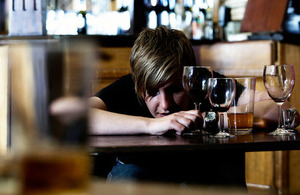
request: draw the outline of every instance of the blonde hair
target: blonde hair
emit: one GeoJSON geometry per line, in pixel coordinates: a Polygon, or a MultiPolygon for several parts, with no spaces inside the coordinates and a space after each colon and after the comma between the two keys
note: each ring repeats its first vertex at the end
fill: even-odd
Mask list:
{"type": "Polygon", "coordinates": [[[144,99],[146,90],[158,88],[163,85],[173,77],[180,78],[183,70],[183,65],[195,65],[195,55],[190,41],[182,31],[171,29],[169,29],[163,25],[155,29],[151,29],[147,28],[142,31],[137,38],[131,51],[130,62],[133,80],[135,84],[135,89],[137,94],[140,99],[144,99]]]}

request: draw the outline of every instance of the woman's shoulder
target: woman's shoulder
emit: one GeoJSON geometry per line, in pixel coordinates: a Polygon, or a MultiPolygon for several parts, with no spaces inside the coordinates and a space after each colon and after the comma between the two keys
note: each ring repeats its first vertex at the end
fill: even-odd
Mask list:
{"type": "Polygon", "coordinates": [[[134,90],[134,85],[131,74],[127,74],[129,75],[125,75],[116,80],[107,86],[102,89],[98,92],[96,93],[98,94],[103,92],[104,91],[111,91],[109,92],[116,90],[123,90],[121,91],[131,89],[133,88],[134,90]]]}
{"type": "Polygon", "coordinates": [[[117,80],[116,79],[115,83],[120,83],[128,85],[134,85],[133,78],[132,80],[132,75],[130,74],[126,74],[128,75],[125,75],[121,77],[117,80]]]}

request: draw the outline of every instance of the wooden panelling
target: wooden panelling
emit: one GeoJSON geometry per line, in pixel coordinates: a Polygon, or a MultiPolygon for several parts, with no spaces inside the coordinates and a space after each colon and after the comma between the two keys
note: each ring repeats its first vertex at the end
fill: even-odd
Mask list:
{"type": "MultiPolygon", "coordinates": [[[[225,43],[220,43],[205,45],[197,45],[193,46],[196,56],[197,65],[210,65],[215,70],[228,76],[249,76],[262,77],[263,65],[267,64],[271,64],[275,62],[274,50],[275,50],[274,42],[270,41],[246,41],[248,42],[225,43]]],[[[91,88],[91,93],[93,94],[109,84],[123,75],[130,73],[130,64],[129,62],[131,47],[102,47],[98,50],[104,57],[99,61],[97,70],[94,75],[96,79],[91,88]]],[[[261,79],[258,78],[258,89],[264,89],[261,83],[261,79]]]]}
{"type": "Polygon", "coordinates": [[[289,165],[289,173],[288,171],[289,177],[289,193],[292,194],[300,194],[300,157],[300,152],[295,150],[293,151],[289,151],[289,162],[288,167],[289,165]]]}
{"type": "Polygon", "coordinates": [[[274,173],[273,168],[274,164],[273,159],[273,152],[247,152],[246,155],[246,162],[245,166],[246,174],[246,183],[249,184],[256,185],[260,185],[265,187],[267,188],[272,186],[274,182],[273,179],[274,173]]]}
{"type": "Polygon", "coordinates": [[[92,84],[91,89],[91,95],[95,94],[97,92],[104,87],[108,85],[114,81],[122,76],[130,73],[131,72],[130,65],[130,60],[129,62],[130,57],[131,47],[102,47],[98,49],[102,57],[98,63],[97,66],[97,70],[95,73],[95,80],[92,84]]]}
{"type": "Polygon", "coordinates": [[[287,194],[289,185],[289,168],[288,164],[289,160],[289,151],[275,151],[274,154],[274,164],[275,162],[274,171],[274,177],[275,187],[277,190],[279,194],[287,194]]]}
{"type": "Polygon", "coordinates": [[[274,49],[275,50],[274,42],[270,41],[246,41],[244,42],[218,43],[210,45],[206,45],[200,46],[199,55],[200,61],[200,65],[208,65],[212,67],[216,71],[224,74],[227,76],[252,76],[261,77],[263,72],[263,66],[269,64],[273,64],[275,61],[274,49]]]}
{"type": "Polygon", "coordinates": [[[106,56],[104,59],[102,59],[100,64],[99,65],[100,68],[103,69],[103,73],[105,73],[105,71],[112,70],[114,70],[115,71],[113,76],[119,76],[118,74],[119,72],[115,70],[124,69],[129,69],[130,71],[130,65],[129,61],[130,57],[131,47],[101,47],[99,52],[106,56]]]}

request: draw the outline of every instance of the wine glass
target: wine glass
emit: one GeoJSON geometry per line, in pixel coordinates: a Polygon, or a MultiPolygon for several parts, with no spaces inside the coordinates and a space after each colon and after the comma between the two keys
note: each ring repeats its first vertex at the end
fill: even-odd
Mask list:
{"type": "Polygon", "coordinates": [[[264,68],[263,77],[264,85],[270,97],[275,101],[278,106],[278,126],[276,130],[268,134],[273,135],[293,135],[294,133],[287,130],[282,126],[281,119],[281,105],[288,99],[291,94],[294,87],[295,81],[295,77],[294,66],[292,65],[265,65],[264,68]]]}
{"type": "MultiPolygon", "coordinates": [[[[196,110],[200,110],[201,103],[207,98],[207,86],[208,78],[212,78],[212,68],[209,66],[184,66],[182,80],[182,84],[184,89],[186,93],[193,102],[196,110]]],[[[205,133],[202,128],[202,130],[196,130],[189,132],[191,135],[200,133],[205,134],[205,133]]]]}
{"type": "Polygon", "coordinates": [[[212,137],[221,138],[232,137],[235,136],[226,132],[225,133],[224,124],[224,113],[229,109],[232,104],[235,97],[236,92],[236,88],[235,79],[231,78],[210,78],[208,81],[208,94],[209,100],[215,111],[217,111],[219,115],[220,125],[220,131],[212,137]]]}

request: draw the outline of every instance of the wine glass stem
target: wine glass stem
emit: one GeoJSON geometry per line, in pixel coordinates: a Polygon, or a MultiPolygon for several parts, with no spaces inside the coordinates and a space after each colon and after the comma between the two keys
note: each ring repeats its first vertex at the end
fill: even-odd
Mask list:
{"type": "Polygon", "coordinates": [[[195,107],[195,110],[200,110],[201,103],[194,103],[195,107]]]}
{"type": "Polygon", "coordinates": [[[220,126],[221,132],[224,132],[224,114],[222,113],[220,113],[220,126]]]}
{"type": "Polygon", "coordinates": [[[281,113],[281,106],[279,103],[278,108],[278,128],[281,128],[282,127],[281,118],[282,118],[281,113]]]}

